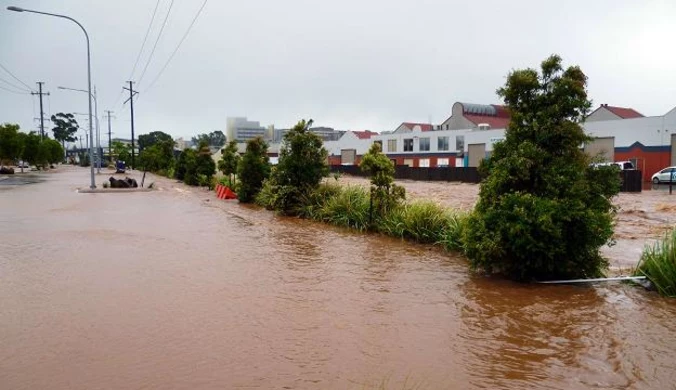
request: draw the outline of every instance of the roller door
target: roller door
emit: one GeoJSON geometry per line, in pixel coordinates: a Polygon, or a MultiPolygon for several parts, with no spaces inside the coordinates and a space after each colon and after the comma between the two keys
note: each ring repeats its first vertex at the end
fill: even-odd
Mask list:
{"type": "Polygon", "coordinates": [[[472,144],[468,145],[468,167],[478,167],[482,160],[486,159],[486,145],[483,143],[479,144],[472,144]]]}
{"type": "Polygon", "coordinates": [[[592,141],[584,146],[584,151],[593,158],[601,157],[603,162],[614,162],[614,137],[608,137],[606,138],[596,138],[592,141]]]}

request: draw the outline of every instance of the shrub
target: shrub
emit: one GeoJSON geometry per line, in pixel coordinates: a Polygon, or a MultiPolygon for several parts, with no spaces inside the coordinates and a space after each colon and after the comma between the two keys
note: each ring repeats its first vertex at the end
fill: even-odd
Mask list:
{"type": "Polygon", "coordinates": [[[376,219],[388,217],[388,213],[396,208],[405,198],[405,189],[394,184],[394,164],[387,156],[382,153],[380,144],[373,143],[368,152],[364,155],[360,165],[362,171],[369,174],[371,183],[370,196],[372,201],[370,205],[370,219],[372,219],[374,208],[376,212],[376,219]]]}
{"type": "Polygon", "coordinates": [[[403,238],[422,243],[442,244],[447,250],[459,250],[462,246],[460,237],[464,219],[464,215],[458,214],[450,210],[446,209],[431,201],[416,201],[411,203],[398,206],[386,214],[379,223],[378,230],[385,234],[403,238]]]}
{"type": "Polygon", "coordinates": [[[297,211],[298,215],[304,218],[318,220],[322,220],[322,213],[327,203],[332,199],[339,196],[341,194],[342,190],[341,186],[335,183],[323,183],[309,193],[304,194],[300,201],[301,205],[297,211]]]}
{"type": "Polygon", "coordinates": [[[660,241],[651,246],[647,246],[643,251],[640,261],[635,272],[637,276],[643,275],[647,277],[655,287],[660,294],[670,297],[676,297],[676,228],[669,233],[660,241]]]}
{"type": "Polygon", "coordinates": [[[511,115],[505,140],[497,143],[490,158],[481,164],[480,169],[485,178],[481,185],[480,198],[462,233],[465,250],[473,268],[490,273],[499,273],[518,280],[597,277],[602,273],[608,262],[599,254],[599,247],[612,241],[614,208],[610,200],[619,190],[619,177],[611,170],[590,170],[589,165],[590,158],[580,149],[580,145],[590,140],[579,125],[591,106],[586,89],[587,78],[577,66],[563,70],[559,56],[552,56],[542,63],[542,75],[533,69],[517,70],[510,73],[505,86],[498,91],[505,101],[511,115]]]}
{"type": "Polygon", "coordinates": [[[267,152],[268,144],[261,138],[259,137],[247,142],[246,151],[238,167],[238,174],[240,181],[237,191],[239,201],[243,203],[249,203],[253,201],[261,190],[264,181],[270,174],[270,166],[267,152]]]}
{"type": "Polygon", "coordinates": [[[303,202],[307,199],[311,192],[315,190],[323,178],[328,175],[327,152],[320,137],[313,133],[309,129],[313,122],[312,120],[307,121],[301,120],[285,135],[279,157],[279,161],[274,173],[271,177],[270,190],[274,191],[274,203],[271,207],[287,215],[297,215],[303,207],[303,202]]]}
{"type": "Polygon", "coordinates": [[[237,150],[237,143],[234,139],[228,143],[227,147],[222,150],[222,157],[218,164],[218,169],[227,177],[228,181],[226,185],[232,187],[234,183],[235,174],[237,173],[237,169],[241,158],[237,150]]]}
{"type": "Polygon", "coordinates": [[[349,186],[342,189],[337,196],[329,197],[324,206],[319,213],[320,219],[331,224],[355,229],[361,231],[367,230],[369,226],[369,205],[370,201],[368,192],[361,187],[357,186],[349,186]]]}

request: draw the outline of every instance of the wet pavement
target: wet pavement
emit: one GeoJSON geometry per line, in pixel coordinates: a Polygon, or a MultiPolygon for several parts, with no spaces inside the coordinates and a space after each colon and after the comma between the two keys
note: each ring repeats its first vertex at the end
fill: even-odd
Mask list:
{"type": "Polygon", "coordinates": [[[619,282],[595,287],[523,285],[469,274],[466,260],[431,248],[384,237],[356,233],[308,221],[278,217],[265,210],[216,199],[213,193],[150,175],[145,183],[154,182],[159,190],[146,193],[106,194],[77,194],[76,189],[88,185],[88,171],[75,167],[42,176],[44,182],[0,190],[0,389],[91,389],[104,388],[185,389],[222,388],[350,389],[406,387],[429,389],[450,388],[473,389],[673,389],[676,382],[676,302],[619,282]]]}

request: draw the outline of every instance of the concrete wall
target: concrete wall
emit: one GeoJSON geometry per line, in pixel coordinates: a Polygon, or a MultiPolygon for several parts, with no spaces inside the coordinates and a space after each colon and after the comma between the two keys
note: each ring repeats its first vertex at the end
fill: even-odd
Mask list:
{"type": "Polygon", "coordinates": [[[441,130],[455,130],[472,129],[477,127],[477,125],[470,121],[466,119],[463,115],[463,107],[461,103],[457,102],[452,106],[452,115],[445,121],[441,125],[441,130]]]}

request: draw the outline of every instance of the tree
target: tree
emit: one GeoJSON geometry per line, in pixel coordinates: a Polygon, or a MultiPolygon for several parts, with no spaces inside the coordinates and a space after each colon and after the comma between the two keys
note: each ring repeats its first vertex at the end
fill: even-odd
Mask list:
{"type": "Polygon", "coordinates": [[[229,181],[231,188],[234,183],[233,176],[237,171],[238,165],[242,157],[238,154],[237,142],[233,140],[228,143],[227,147],[222,150],[222,155],[221,159],[218,164],[218,168],[224,175],[228,176],[229,181]]]}
{"type": "Polygon", "coordinates": [[[0,167],[8,160],[10,164],[21,156],[23,145],[23,139],[19,130],[19,125],[6,123],[7,124],[0,125],[0,167]]]}
{"type": "Polygon", "coordinates": [[[211,180],[216,171],[216,165],[212,157],[208,144],[203,143],[199,145],[198,155],[197,154],[195,171],[197,175],[198,179],[198,185],[203,186],[209,186],[211,189],[211,180]]]}
{"type": "Polygon", "coordinates": [[[43,153],[46,157],[47,162],[50,164],[55,164],[59,162],[63,161],[65,152],[63,148],[60,143],[56,140],[46,138],[42,141],[41,145],[44,149],[43,153]]]}
{"type": "Polygon", "coordinates": [[[46,159],[46,155],[44,152],[44,148],[41,152],[40,147],[40,142],[41,144],[40,136],[34,132],[30,132],[23,137],[23,141],[24,147],[21,155],[22,159],[30,164],[38,166],[42,165],[47,162],[46,159]]]}
{"type": "MultiPolygon", "coordinates": [[[[395,170],[393,162],[381,151],[381,145],[377,143],[373,143],[369,150],[363,157],[360,166],[361,170],[370,175],[371,187],[370,194],[372,205],[375,199],[376,209],[381,217],[401,200],[405,199],[405,188],[393,184],[395,170]]],[[[372,213],[373,205],[370,208],[370,214],[372,213]]]]}
{"type": "Polygon", "coordinates": [[[268,145],[262,138],[258,137],[247,142],[246,151],[238,167],[238,175],[240,179],[240,183],[237,192],[239,201],[243,203],[251,203],[262,188],[263,182],[270,174],[270,166],[267,154],[268,145]]]}
{"type": "Polygon", "coordinates": [[[196,136],[191,138],[192,143],[195,145],[199,145],[202,143],[206,142],[208,146],[216,147],[220,147],[224,146],[227,140],[225,136],[221,130],[217,130],[206,134],[199,134],[196,136]]]}
{"type": "Polygon", "coordinates": [[[112,144],[112,153],[116,156],[117,160],[125,161],[129,161],[131,156],[130,151],[130,147],[119,141],[113,141],[112,144]]]}
{"type": "Polygon", "coordinates": [[[189,184],[190,179],[186,180],[186,175],[189,173],[187,168],[191,167],[191,174],[194,175],[194,170],[195,162],[197,157],[197,153],[194,149],[186,148],[179,155],[176,163],[175,178],[178,180],[184,181],[184,183],[189,184]]]}
{"type": "Polygon", "coordinates": [[[61,142],[62,147],[65,151],[65,142],[74,142],[78,139],[74,136],[79,128],[79,126],[73,114],[58,113],[50,117],[55,127],[51,130],[53,131],[55,140],[61,142]]]}
{"type": "Polygon", "coordinates": [[[296,214],[306,195],[315,190],[323,178],[327,176],[329,172],[327,162],[328,153],[324,147],[321,138],[308,130],[314,121],[300,120],[291,130],[285,134],[282,147],[279,156],[279,161],[272,176],[270,185],[272,185],[277,195],[274,208],[288,214],[296,214]]]}
{"type": "Polygon", "coordinates": [[[174,141],[172,137],[168,134],[160,131],[155,131],[147,134],[143,134],[138,137],[138,143],[139,151],[142,152],[146,148],[150,147],[157,144],[170,144],[173,152],[174,141]]]}
{"type": "Polygon", "coordinates": [[[490,158],[482,163],[480,170],[485,177],[481,185],[480,198],[464,232],[465,250],[473,268],[504,275],[519,280],[595,277],[601,275],[608,262],[600,256],[599,248],[610,241],[613,233],[613,219],[615,211],[610,199],[619,192],[619,176],[613,169],[594,169],[589,166],[590,158],[579,147],[589,140],[580,125],[591,106],[586,89],[587,78],[580,68],[575,66],[563,69],[560,57],[553,55],[541,63],[541,75],[535,69],[515,70],[509,74],[505,86],[498,90],[511,114],[511,121],[506,131],[506,139],[496,145],[490,158]]]}

